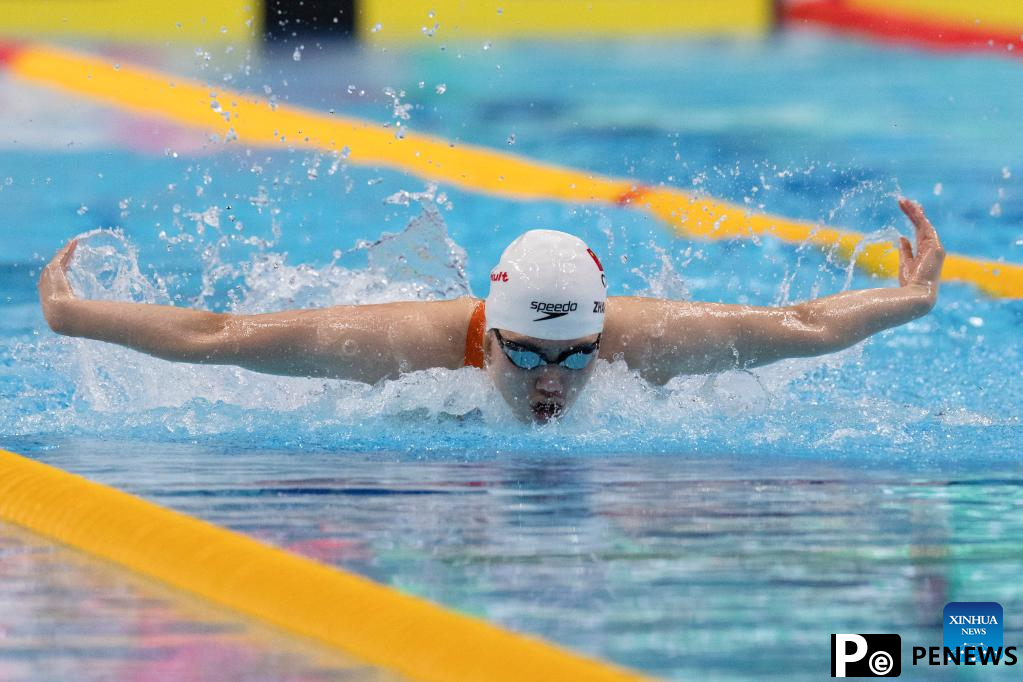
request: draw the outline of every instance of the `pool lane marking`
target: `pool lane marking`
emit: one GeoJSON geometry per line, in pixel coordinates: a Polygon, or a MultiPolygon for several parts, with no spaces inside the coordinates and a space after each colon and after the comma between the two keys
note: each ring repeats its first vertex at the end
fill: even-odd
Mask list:
{"type": "Polygon", "coordinates": [[[0,518],[258,619],[343,650],[373,666],[394,670],[414,680],[489,680],[515,682],[523,680],[642,680],[639,674],[559,648],[539,639],[509,632],[481,620],[465,616],[350,573],[277,549],[248,537],[8,451],[0,450],[0,518]]]}
{"type": "MultiPolygon", "coordinates": [[[[867,243],[861,233],[760,213],[750,213],[743,207],[669,187],[638,186],[634,181],[601,176],[480,147],[451,142],[435,136],[408,132],[402,140],[379,123],[320,113],[285,104],[273,104],[257,97],[122,63],[116,69],[110,61],[39,45],[27,45],[8,51],[7,69],[20,77],[64,91],[76,93],[142,115],[159,117],[253,145],[297,147],[344,154],[351,163],[392,168],[469,191],[516,199],[598,203],[643,209],[669,224],[679,236],[703,239],[747,239],[765,235],[795,244],[810,243],[854,261],[862,270],[880,277],[897,276],[898,252],[891,243],[867,243]]],[[[994,297],[1023,298],[1023,265],[948,254],[943,279],[971,283],[994,297]]]]}
{"type": "Polygon", "coordinates": [[[642,185],[638,185],[629,188],[628,190],[614,199],[614,204],[620,207],[624,207],[629,206],[648,193],[650,188],[642,185]]]}
{"type": "Polygon", "coordinates": [[[473,0],[401,0],[359,0],[356,22],[359,39],[373,42],[408,42],[423,45],[426,31],[436,41],[498,40],[504,38],[556,38],[562,40],[660,36],[664,37],[693,36],[761,36],[771,29],[774,18],[774,0],[646,0],[628,3],[624,12],[621,0],[473,0]]]}
{"type": "Polygon", "coordinates": [[[0,0],[0,35],[41,36],[142,43],[147,41],[159,44],[170,41],[180,44],[251,44],[263,34],[263,2],[256,0],[176,0],[172,2],[140,2],[136,0],[107,0],[84,2],[73,0],[39,0],[28,2],[21,0],[0,0]]]}
{"type": "Polygon", "coordinates": [[[0,43],[0,65],[5,66],[11,61],[12,61],[15,54],[21,50],[15,45],[0,43]]]}
{"type": "MultiPolygon", "coordinates": [[[[1017,9],[1015,17],[997,15],[996,8],[988,7],[995,21],[974,22],[966,20],[962,10],[971,4],[956,0],[960,7],[928,0],[936,5],[925,8],[911,3],[863,2],[836,3],[830,0],[805,3],[784,3],[782,10],[782,20],[787,25],[807,24],[827,27],[895,44],[911,44],[935,50],[969,50],[986,52],[998,57],[1023,57],[1023,8],[1017,9]],[[1007,20],[1015,18],[1015,24],[1007,20]]],[[[985,12],[976,10],[972,16],[980,18],[985,12]]]]}

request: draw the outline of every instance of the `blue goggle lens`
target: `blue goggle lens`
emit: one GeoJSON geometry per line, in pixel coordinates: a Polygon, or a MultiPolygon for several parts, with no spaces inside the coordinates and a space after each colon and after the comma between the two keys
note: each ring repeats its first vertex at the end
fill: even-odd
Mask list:
{"type": "Polygon", "coordinates": [[[559,364],[571,370],[580,370],[586,367],[595,355],[595,350],[587,352],[579,351],[564,358],[559,364]]]}
{"type": "Polygon", "coordinates": [[[522,369],[530,370],[546,364],[556,364],[571,370],[581,370],[588,366],[595,355],[599,344],[599,339],[592,347],[572,353],[559,359],[556,363],[550,361],[536,352],[516,347],[505,340],[498,333],[498,340],[503,352],[514,365],[522,369]]]}
{"type": "Polygon", "coordinates": [[[545,363],[538,353],[530,351],[518,350],[506,347],[501,347],[506,355],[513,364],[522,369],[533,369],[545,363]]]}

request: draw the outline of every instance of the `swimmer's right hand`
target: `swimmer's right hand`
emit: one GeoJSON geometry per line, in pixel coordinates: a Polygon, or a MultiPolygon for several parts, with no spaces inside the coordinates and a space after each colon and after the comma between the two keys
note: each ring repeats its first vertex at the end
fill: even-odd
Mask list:
{"type": "Polygon", "coordinates": [[[57,333],[65,333],[69,320],[69,304],[76,300],[75,296],[67,277],[67,270],[77,245],[77,239],[73,239],[60,250],[43,270],[38,283],[38,288],[43,315],[51,328],[57,333]]]}

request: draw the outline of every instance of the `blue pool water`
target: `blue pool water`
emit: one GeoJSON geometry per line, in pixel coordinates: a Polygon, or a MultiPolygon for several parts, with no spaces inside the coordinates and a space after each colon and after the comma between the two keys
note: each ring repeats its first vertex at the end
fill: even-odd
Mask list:
{"type": "MultiPolygon", "coordinates": [[[[82,295],[250,312],[305,306],[486,293],[487,273],[506,243],[523,229],[554,226],[582,235],[604,259],[612,292],[772,305],[882,283],[854,272],[840,258],[770,240],[703,243],[680,240],[646,214],[607,207],[509,201],[426,184],[393,171],[350,166],[341,158],[282,149],[250,149],[66,99],[3,76],[0,97],[11,124],[0,134],[0,196],[5,234],[0,260],[0,445],[510,627],[660,676],[819,678],[827,673],[831,632],[899,632],[905,646],[940,645],[941,609],[947,601],[999,601],[1006,612],[1006,645],[1019,642],[1023,553],[1021,302],[986,299],[970,286],[947,285],[933,314],[838,355],[650,387],[617,364],[602,363],[587,394],[561,424],[538,428],[516,424],[477,370],[422,372],[376,386],[263,376],[231,368],[174,365],[99,343],[58,338],[45,328],[33,290],[40,265],[71,236],[109,227],[84,240],[71,275],[82,295]],[[396,256],[423,243],[426,253],[401,263],[396,256]]],[[[951,252],[1023,263],[1023,138],[1017,133],[1023,78],[1019,63],[990,56],[942,56],[791,35],[757,44],[438,46],[405,51],[347,48],[254,56],[119,54],[296,103],[618,176],[679,186],[770,212],[858,229],[884,241],[908,230],[892,198],[902,193],[922,200],[951,252]]],[[[21,650],[17,671],[54,670],[24,632],[62,631],[61,612],[2,616],[0,631],[21,650]]],[[[60,659],[100,676],[112,666],[68,639],[60,659]]],[[[0,596],[57,589],[24,569],[0,596]]],[[[130,637],[142,607],[126,599],[109,612],[130,637]]],[[[247,661],[274,649],[256,637],[247,661]]],[[[903,675],[934,677],[934,669],[906,668],[903,675]]],[[[67,590],[88,600],[90,582],[67,590]]],[[[291,662],[296,678],[314,664],[291,662]]]]}

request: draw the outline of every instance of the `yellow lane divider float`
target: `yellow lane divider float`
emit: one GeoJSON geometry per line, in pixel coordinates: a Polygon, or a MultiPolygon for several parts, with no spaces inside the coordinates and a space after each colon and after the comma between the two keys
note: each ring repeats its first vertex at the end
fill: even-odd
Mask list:
{"type": "MultiPolygon", "coordinates": [[[[455,144],[434,136],[409,133],[401,139],[379,124],[341,116],[331,116],[289,105],[272,106],[264,99],[121,63],[118,67],[106,60],[44,46],[28,45],[0,48],[0,61],[9,71],[25,79],[89,97],[131,112],[162,118],[255,145],[282,145],[337,153],[347,147],[351,163],[395,168],[429,180],[450,184],[466,190],[522,200],[549,200],[607,204],[644,209],[671,225],[678,235],[703,239],[726,239],[768,236],[795,244],[810,243],[851,259],[866,272],[890,278],[897,274],[898,253],[891,244],[865,243],[863,234],[767,214],[750,213],[743,207],[669,187],[637,186],[634,181],[601,176],[471,145],[455,144]]],[[[993,297],[1023,298],[1023,265],[984,260],[950,253],[945,264],[944,279],[974,284],[993,297]]]]}
{"type": "Polygon", "coordinates": [[[269,546],[241,535],[21,456],[0,449],[0,518],[287,630],[337,647],[372,665],[393,670],[418,680],[553,680],[642,680],[640,675],[563,650],[540,640],[511,633],[485,622],[453,612],[363,578],[269,546]]]}
{"type": "Polygon", "coordinates": [[[625,37],[678,36],[751,36],[764,35],[773,28],[776,0],[646,0],[624,4],[619,0],[519,0],[510,3],[505,0],[409,0],[360,0],[356,17],[359,39],[375,42],[422,42],[425,32],[439,41],[478,40],[505,38],[525,39],[554,38],[561,40],[621,39],[625,37]]]}
{"type": "Polygon", "coordinates": [[[0,35],[25,40],[29,35],[36,39],[61,37],[75,39],[136,42],[150,41],[159,44],[167,42],[214,44],[253,44],[262,33],[262,9],[256,0],[176,0],[172,2],[140,2],[136,0],[93,0],[85,3],[80,0],[0,0],[0,35]]]}

